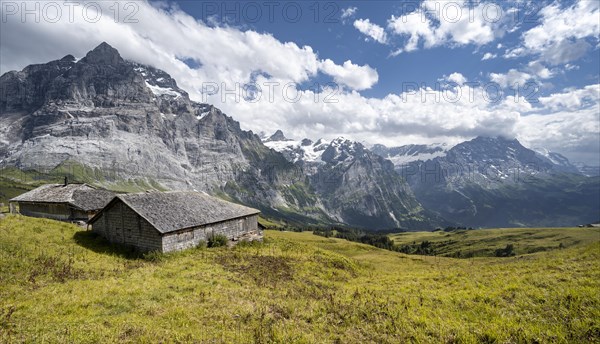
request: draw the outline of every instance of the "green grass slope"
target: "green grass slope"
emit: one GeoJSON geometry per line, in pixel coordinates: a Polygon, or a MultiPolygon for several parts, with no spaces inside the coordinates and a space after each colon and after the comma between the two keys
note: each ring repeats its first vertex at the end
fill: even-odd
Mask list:
{"type": "Polygon", "coordinates": [[[34,188],[34,186],[17,182],[7,179],[0,177],[0,201],[4,206],[0,210],[2,212],[8,212],[8,201],[13,198],[34,188]]]}
{"type": "Polygon", "coordinates": [[[208,343],[452,343],[587,343],[600,341],[600,243],[582,243],[568,248],[508,258],[477,258],[468,260],[400,254],[338,239],[329,239],[306,233],[266,231],[266,243],[228,248],[200,248],[174,254],[138,256],[125,249],[116,249],[78,227],[49,220],[10,216],[0,220],[0,342],[101,343],[127,342],[132,343],[183,342],[208,343]]]}
{"type": "Polygon", "coordinates": [[[512,244],[516,254],[524,254],[569,247],[576,245],[600,241],[600,228],[504,228],[489,230],[462,230],[447,232],[442,231],[430,232],[408,232],[389,235],[396,245],[407,248],[405,252],[413,252],[421,246],[423,242],[429,242],[430,254],[451,257],[495,256],[495,251],[512,244]]]}

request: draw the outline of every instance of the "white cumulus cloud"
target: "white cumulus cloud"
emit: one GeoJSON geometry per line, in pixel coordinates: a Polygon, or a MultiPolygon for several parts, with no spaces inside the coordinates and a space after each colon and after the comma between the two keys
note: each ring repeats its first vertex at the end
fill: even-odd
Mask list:
{"type": "Polygon", "coordinates": [[[455,72],[448,76],[447,80],[455,83],[459,85],[462,85],[467,82],[466,76],[465,78],[461,73],[455,72]]]}
{"type": "Polygon", "coordinates": [[[387,35],[383,27],[373,23],[371,23],[369,19],[358,19],[354,21],[354,27],[362,33],[372,39],[382,44],[387,44],[388,40],[387,35]]]}
{"type": "Polygon", "coordinates": [[[474,6],[466,1],[442,1],[426,0],[415,11],[398,16],[392,16],[388,22],[388,27],[393,33],[406,39],[404,46],[398,49],[393,55],[404,51],[409,52],[422,47],[426,49],[441,45],[460,46],[471,44],[478,46],[487,44],[504,35],[506,27],[508,16],[504,16],[500,6],[490,2],[482,2],[474,6]]]}
{"type": "Polygon", "coordinates": [[[484,54],[481,60],[483,61],[493,59],[497,57],[497,55],[489,52],[488,52],[484,54]]]}
{"type": "Polygon", "coordinates": [[[531,75],[527,73],[519,71],[515,69],[511,69],[506,73],[490,73],[490,80],[496,83],[503,88],[510,87],[521,87],[525,85],[528,81],[532,79],[531,75]]]}
{"type": "Polygon", "coordinates": [[[576,60],[583,56],[592,46],[586,39],[588,39],[597,44],[600,38],[600,1],[579,0],[570,6],[564,7],[560,2],[554,2],[544,7],[540,12],[541,19],[540,24],[526,31],[522,36],[522,46],[518,52],[525,54],[537,54],[543,60],[553,65],[561,64],[576,60]]]}
{"type": "Polygon", "coordinates": [[[600,104],[600,85],[589,85],[580,89],[566,90],[560,93],[554,93],[548,96],[539,98],[539,101],[546,107],[553,110],[576,110],[585,106],[592,106],[600,104]]]}
{"type": "Polygon", "coordinates": [[[357,7],[347,7],[349,8],[342,9],[341,18],[343,19],[350,18],[354,16],[357,10],[357,7]]]}
{"type": "Polygon", "coordinates": [[[331,59],[326,59],[320,63],[319,68],[325,73],[333,77],[334,81],[338,83],[349,87],[356,90],[362,90],[371,88],[378,80],[378,72],[368,65],[361,66],[354,64],[349,60],[345,61],[342,66],[335,64],[331,59]]]}

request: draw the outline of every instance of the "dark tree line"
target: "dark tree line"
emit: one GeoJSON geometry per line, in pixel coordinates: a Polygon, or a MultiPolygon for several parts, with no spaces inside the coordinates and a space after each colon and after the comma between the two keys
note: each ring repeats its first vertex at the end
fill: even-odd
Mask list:
{"type": "Polygon", "coordinates": [[[314,229],[313,234],[325,237],[333,237],[366,244],[380,248],[389,250],[396,251],[397,247],[394,243],[388,236],[389,233],[385,232],[366,232],[356,229],[336,227],[330,227],[323,229],[314,229]]]}

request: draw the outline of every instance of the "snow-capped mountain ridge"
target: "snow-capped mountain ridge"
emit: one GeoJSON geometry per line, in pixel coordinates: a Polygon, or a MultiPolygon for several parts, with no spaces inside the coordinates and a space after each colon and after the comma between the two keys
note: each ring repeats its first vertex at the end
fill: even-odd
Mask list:
{"type": "MultiPolygon", "coordinates": [[[[517,139],[478,137],[454,146],[446,143],[422,144],[412,144],[394,147],[387,147],[381,144],[375,144],[369,149],[357,142],[341,136],[329,141],[321,139],[313,143],[311,139],[296,140],[285,138],[281,130],[277,130],[273,135],[263,141],[268,147],[282,153],[290,162],[322,163],[333,160],[344,160],[361,153],[366,149],[392,162],[398,170],[402,170],[416,163],[437,160],[449,157],[453,162],[457,155],[461,155],[461,161],[470,165],[485,164],[487,168],[498,171],[499,178],[505,179],[517,169],[521,172],[533,174],[551,169],[557,172],[580,173],[577,167],[570,163],[566,156],[540,148],[533,150],[523,147],[517,139]],[[322,155],[327,152],[326,157],[322,155]]],[[[459,169],[466,167],[462,165],[459,169]]]]}
{"type": "Polygon", "coordinates": [[[322,197],[327,208],[336,209],[329,214],[340,221],[350,219],[354,222],[368,224],[368,217],[377,214],[386,227],[400,227],[408,223],[420,223],[426,218],[438,218],[433,214],[429,213],[420,207],[407,184],[394,169],[394,164],[369,150],[360,143],[340,136],[330,141],[321,139],[314,142],[308,138],[298,141],[272,141],[264,142],[267,146],[282,153],[288,160],[300,167],[309,178],[317,193],[329,197],[322,197]],[[358,213],[346,204],[351,204],[362,212],[358,213]]]}
{"type": "Polygon", "coordinates": [[[540,153],[525,147],[516,139],[479,137],[459,144],[447,151],[445,156],[423,161],[415,161],[401,168],[401,173],[408,181],[418,200],[428,208],[438,211],[444,218],[472,226],[533,226],[568,225],[576,219],[568,206],[580,206],[582,216],[587,219],[597,217],[597,181],[585,177],[561,155],[548,152],[540,153]]]}
{"type": "Polygon", "coordinates": [[[440,157],[444,157],[451,146],[445,143],[436,143],[428,145],[420,144],[412,144],[394,147],[387,147],[384,145],[376,144],[371,147],[371,151],[391,161],[396,166],[406,165],[414,161],[425,161],[440,157]]]}
{"type": "Polygon", "coordinates": [[[342,136],[336,138],[330,141],[321,138],[314,142],[309,139],[295,140],[286,138],[281,130],[277,130],[274,134],[267,138],[263,138],[263,143],[268,147],[283,154],[290,162],[295,163],[300,162],[310,164],[321,164],[329,162],[339,162],[354,158],[357,154],[361,154],[366,148],[360,143],[348,139],[342,136]]]}
{"type": "Polygon", "coordinates": [[[310,140],[305,139],[299,141],[287,139],[285,140],[277,141],[266,139],[268,140],[263,140],[263,144],[272,149],[283,154],[287,160],[293,163],[301,161],[311,163],[323,163],[321,157],[326,148],[329,146],[330,142],[322,140],[319,140],[314,143],[310,140]]]}

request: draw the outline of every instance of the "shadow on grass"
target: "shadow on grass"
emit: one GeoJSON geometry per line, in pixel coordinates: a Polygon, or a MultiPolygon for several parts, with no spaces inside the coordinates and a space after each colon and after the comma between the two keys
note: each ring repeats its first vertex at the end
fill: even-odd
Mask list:
{"type": "Polygon", "coordinates": [[[114,243],[110,242],[98,234],[91,231],[80,231],[75,233],[73,237],[75,242],[81,246],[97,253],[121,257],[126,259],[135,260],[141,259],[148,260],[149,253],[145,253],[138,250],[133,246],[114,243]]]}

